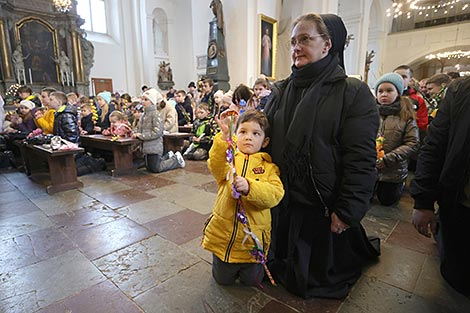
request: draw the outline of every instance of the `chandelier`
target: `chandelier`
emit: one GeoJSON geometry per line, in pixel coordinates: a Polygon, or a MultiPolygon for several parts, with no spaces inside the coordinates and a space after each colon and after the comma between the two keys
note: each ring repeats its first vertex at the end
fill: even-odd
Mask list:
{"type": "Polygon", "coordinates": [[[434,54],[430,54],[425,56],[425,58],[429,60],[438,59],[438,60],[445,59],[459,59],[464,57],[469,58],[470,58],[470,51],[463,51],[459,50],[457,51],[448,51],[440,53],[434,54]]]}
{"type": "Polygon", "coordinates": [[[72,0],[53,0],[53,3],[56,9],[60,12],[65,13],[69,11],[72,7],[72,0]]]}
{"type": "Polygon", "coordinates": [[[470,6],[467,4],[461,4],[461,0],[433,0],[435,1],[427,0],[393,0],[392,6],[388,8],[385,12],[387,17],[393,17],[394,19],[400,17],[404,14],[409,19],[414,15],[422,16],[422,17],[426,18],[433,14],[440,14],[447,15],[451,9],[452,12],[459,11],[464,11],[470,6]]]}

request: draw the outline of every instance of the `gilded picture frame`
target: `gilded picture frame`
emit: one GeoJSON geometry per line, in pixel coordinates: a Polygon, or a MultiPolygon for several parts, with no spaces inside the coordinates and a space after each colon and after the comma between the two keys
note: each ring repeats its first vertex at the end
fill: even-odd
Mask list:
{"type": "Polygon", "coordinates": [[[264,74],[267,78],[271,80],[275,80],[276,76],[277,47],[277,20],[260,13],[259,18],[259,74],[264,74]]]}
{"type": "Polygon", "coordinates": [[[32,79],[34,76],[34,82],[43,84],[59,82],[59,68],[55,61],[59,57],[57,32],[51,24],[37,17],[26,17],[16,23],[16,33],[17,41],[21,46],[24,59],[25,70],[28,69],[32,79]]]}

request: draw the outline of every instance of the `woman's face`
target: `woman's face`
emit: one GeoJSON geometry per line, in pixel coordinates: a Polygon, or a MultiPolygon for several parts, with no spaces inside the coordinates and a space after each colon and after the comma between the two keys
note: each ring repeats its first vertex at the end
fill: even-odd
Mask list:
{"type": "Polygon", "coordinates": [[[297,68],[299,68],[311,63],[318,61],[325,57],[331,47],[331,40],[324,40],[318,32],[315,23],[308,21],[301,21],[293,28],[291,36],[291,55],[293,63],[297,68]]]}
{"type": "Polygon", "coordinates": [[[100,108],[104,107],[107,103],[102,97],[98,96],[97,97],[97,102],[100,108]]]}
{"type": "Polygon", "coordinates": [[[379,104],[384,105],[392,104],[397,98],[398,96],[398,92],[396,88],[392,83],[385,82],[381,84],[380,84],[377,90],[377,100],[379,104]]]}

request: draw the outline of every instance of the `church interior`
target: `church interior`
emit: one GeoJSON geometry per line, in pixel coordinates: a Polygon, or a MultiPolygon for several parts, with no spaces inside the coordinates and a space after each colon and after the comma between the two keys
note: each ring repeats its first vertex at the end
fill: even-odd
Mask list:
{"type": "MultiPolygon", "coordinates": [[[[212,254],[201,247],[202,230],[217,197],[217,184],[204,161],[186,160],[186,167],[162,173],[150,173],[143,168],[117,176],[110,170],[114,163],[107,159],[107,169],[78,177],[79,185],[66,191],[50,192],[51,175],[42,172],[31,179],[21,166],[0,168],[0,312],[10,313],[97,312],[193,312],[197,313],[234,312],[258,313],[267,312],[383,313],[387,312],[448,313],[470,312],[470,299],[455,291],[440,275],[438,250],[434,239],[421,236],[412,226],[413,200],[409,193],[411,173],[400,201],[392,206],[383,206],[374,197],[369,211],[361,222],[368,235],[380,237],[381,257],[365,268],[345,299],[299,298],[280,286],[264,280],[260,287],[220,286],[212,278],[212,254]]],[[[80,95],[94,96],[103,91],[140,97],[144,85],[165,93],[171,88],[187,90],[188,84],[209,77],[223,91],[234,90],[240,83],[251,87],[262,74],[272,82],[286,78],[291,74],[290,40],[292,23],[296,17],[309,12],[334,13],[342,18],[349,33],[344,53],[346,74],[362,79],[372,89],[379,78],[403,63],[410,66],[417,81],[440,73],[459,72],[461,76],[470,76],[470,0],[441,1],[431,0],[420,1],[421,10],[399,10],[406,1],[376,0],[344,0],[322,1],[295,0],[222,0],[223,6],[216,11],[211,0],[0,0],[0,94],[5,101],[5,111],[9,106],[9,94],[14,86],[27,85],[36,94],[46,87],[80,95]],[[266,29],[270,38],[269,62],[264,64],[263,37],[266,29]]]]}

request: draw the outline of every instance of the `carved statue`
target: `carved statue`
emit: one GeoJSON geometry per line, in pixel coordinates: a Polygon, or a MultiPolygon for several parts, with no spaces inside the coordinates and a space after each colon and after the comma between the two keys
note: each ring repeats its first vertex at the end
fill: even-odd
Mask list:
{"type": "Polygon", "coordinates": [[[223,28],[224,24],[223,11],[223,6],[221,0],[212,0],[210,4],[210,8],[211,8],[214,15],[217,20],[217,28],[223,33],[224,33],[223,28]]]}
{"type": "Polygon", "coordinates": [[[66,52],[62,50],[60,53],[59,57],[58,59],[54,59],[54,62],[58,64],[59,65],[59,69],[61,74],[65,81],[65,77],[67,77],[71,75],[70,60],[65,53],[66,52]]]}
{"type": "Polygon", "coordinates": [[[169,62],[162,61],[159,65],[158,78],[158,83],[157,83],[160,89],[165,90],[166,90],[174,86],[172,70],[169,62]]]}
{"type": "Polygon", "coordinates": [[[24,60],[28,58],[29,54],[28,55],[24,57],[22,51],[21,45],[17,45],[16,49],[15,50],[12,55],[12,61],[14,66],[15,74],[16,72],[18,82],[22,81],[23,79],[26,84],[25,77],[25,73],[24,60]]]}
{"type": "Polygon", "coordinates": [[[346,39],[345,45],[344,49],[346,49],[349,45],[351,41],[355,39],[354,36],[354,34],[349,34],[346,39]]]}
{"type": "Polygon", "coordinates": [[[90,80],[90,73],[94,63],[94,47],[92,43],[86,39],[86,32],[82,30],[82,33],[80,37],[80,41],[82,53],[82,59],[85,78],[86,82],[90,80]]]}
{"type": "Polygon", "coordinates": [[[373,59],[375,56],[376,52],[373,50],[369,51],[371,52],[366,52],[365,69],[365,81],[367,84],[368,80],[368,74],[370,69],[370,65],[373,61],[373,59]]]}

